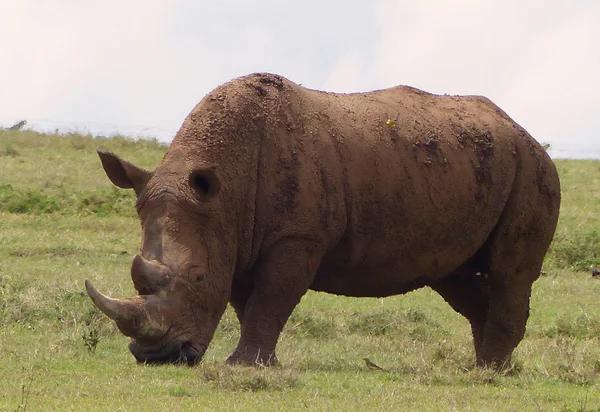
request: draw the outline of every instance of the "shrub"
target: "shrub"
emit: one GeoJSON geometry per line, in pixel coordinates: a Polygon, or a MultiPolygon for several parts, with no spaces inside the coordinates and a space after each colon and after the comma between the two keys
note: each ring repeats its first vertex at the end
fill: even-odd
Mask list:
{"type": "Polygon", "coordinates": [[[0,210],[7,211],[13,213],[22,213],[43,214],[52,213],[60,209],[60,205],[58,201],[43,193],[38,190],[30,189],[23,191],[14,190],[10,184],[2,184],[0,187],[0,210]]]}
{"type": "Polygon", "coordinates": [[[8,184],[0,184],[0,211],[19,214],[29,214],[38,215],[59,212],[65,214],[94,214],[100,216],[109,216],[114,215],[135,217],[135,212],[133,207],[135,200],[133,193],[113,188],[87,192],[65,193],[51,195],[36,189],[19,190],[8,184]]]}
{"type": "Polygon", "coordinates": [[[571,268],[576,270],[585,271],[589,270],[591,265],[596,265],[600,263],[600,232],[595,230],[591,231],[580,231],[557,234],[554,239],[550,247],[546,260],[550,265],[562,268],[571,268]]]}

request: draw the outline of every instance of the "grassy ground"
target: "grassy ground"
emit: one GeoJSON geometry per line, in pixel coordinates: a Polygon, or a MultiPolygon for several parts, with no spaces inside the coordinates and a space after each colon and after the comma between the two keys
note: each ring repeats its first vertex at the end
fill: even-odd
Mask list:
{"type": "Polygon", "coordinates": [[[559,227],[540,280],[534,285],[528,333],[514,355],[518,368],[513,376],[501,376],[489,371],[468,369],[474,358],[468,323],[428,288],[402,296],[383,299],[354,299],[309,292],[294,312],[283,333],[277,350],[283,366],[266,370],[224,366],[223,362],[236,344],[239,328],[231,309],[227,311],[203,362],[196,368],[167,366],[145,367],[136,365],[116,327],[95,309],[84,292],[83,280],[88,277],[102,290],[119,297],[135,293],[128,275],[131,260],[139,247],[139,229],[130,192],[113,189],[102,170],[94,149],[111,150],[150,169],[165,155],[166,147],[155,142],[136,142],[123,138],[101,139],[78,135],[62,136],[0,131],[0,377],[0,410],[432,410],[517,410],[600,411],[599,377],[600,369],[600,282],[590,277],[589,266],[600,262],[600,162],[556,160],[562,181],[563,203],[559,227]],[[366,356],[386,370],[373,372],[363,365],[366,356]]]}

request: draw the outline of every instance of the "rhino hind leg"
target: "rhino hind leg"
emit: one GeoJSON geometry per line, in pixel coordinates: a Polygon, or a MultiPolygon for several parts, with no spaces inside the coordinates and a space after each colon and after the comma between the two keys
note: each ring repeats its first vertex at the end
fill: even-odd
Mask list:
{"type": "Polygon", "coordinates": [[[530,298],[533,284],[540,274],[542,263],[551,241],[556,227],[560,198],[551,195],[547,192],[536,192],[526,188],[522,189],[517,185],[512,192],[503,214],[481,250],[466,264],[444,278],[430,285],[435,290],[458,312],[465,316],[470,322],[473,334],[477,365],[499,369],[510,369],[511,357],[514,350],[524,337],[529,316],[530,298]]]}
{"type": "Polygon", "coordinates": [[[477,365],[482,366],[491,366],[497,369],[510,369],[511,355],[524,336],[529,313],[529,304],[531,288],[531,284],[523,284],[518,289],[499,285],[492,290],[485,327],[482,348],[477,357],[477,365]]]}
{"type": "Polygon", "coordinates": [[[530,299],[533,283],[539,278],[544,257],[552,240],[556,228],[560,204],[560,196],[558,180],[555,173],[542,167],[537,171],[537,190],[531,188],[531,176],[536,173],[530,169],[531,165],[523,163],[523,173],[517,176],[512,191],[500,220],[488,239],[482,254],[482,263],[488,276],[489,299],[481,348],[477,354],[477,364],[481,366],[490,366],[500,369],[510,369],[512,352],[524,337],[529,316],[530,299]]]}
{"type": "Polygon", "coordinates": [[[490,366],[500,369],[510,369],[512,353],[524,337],[529,316],[530,299],[533,284],[540,274],[543,259],[551,240],[554,229],[544,229],[545,225],[541,222],[525,225],[530,229],[523,231],[523,226],[516,223],[501,222],[497,228],[488,249],[488,260],[489,304],[487,309],[483,342],[477,357],[477,364],[481,366],[490,366]]]}
{"type": "Polygon", "coordinates": [[[464,265],[446,277],[430,285],[431,288],[441,295],[448,304],[456,311],[465,317],[470,323],[472,332],[476,356],[477,360],[482,357],[483,340],[489,302],[489,291],[486,280],[487,275],[479,273],[469,265],[464,265]]]}
{"type": "MultiPolygon", "coordinates": [[[[432,289],[439,293],[452,308],[462,315],[470,322],[475,350],[477,366],[490,367],[498,369],[510,369],[510,360],[512,353],[524,336],[526,324],[529,314],[529,302],[532,284],[539,273],[540,265],[532,265],[530,270],[512,271],[482,270],[483,274],[477,271],[470,265],[466,265],[458,269],[444,278],[430,285],[432,289]]],[[[511,264],[504,267],[509,268],[511,264]]]]}

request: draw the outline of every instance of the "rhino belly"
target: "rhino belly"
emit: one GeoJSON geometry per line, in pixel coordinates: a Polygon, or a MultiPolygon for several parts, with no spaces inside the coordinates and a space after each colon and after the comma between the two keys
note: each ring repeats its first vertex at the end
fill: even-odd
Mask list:
{"type": "Polygon", "coordinates": [[[460,266],[476,253],[481,247],[483,242],[477,243],[458,242],[445,248],[416,250],[412,247],[402,247],[405,245],[394,245],[374,241],[363,248],[364,253],[360,253],[360,259],[355,247],[354,253],[347,249],[334,251],[323,259],[312,285],[311,289],[339,295],[362,297],[381,297],[406,293],[424,286],[436,279],[444,277],[460,266]],[[464,248],[459,251],[461,243],[464,248]]]}

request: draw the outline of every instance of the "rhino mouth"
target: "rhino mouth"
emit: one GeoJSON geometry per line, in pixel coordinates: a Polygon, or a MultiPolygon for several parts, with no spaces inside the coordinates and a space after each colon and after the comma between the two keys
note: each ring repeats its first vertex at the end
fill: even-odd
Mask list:
{"type": "Polygon", "coordinates": [[[206,346],[197,347],[188,341],[178,342],[165,348],[157,350],[145,348],[133,339],[129,345],[129,349],[135,358],[138,364],[158,365],[167,364],[194,366],[200,362],[206,350],[206,346]]]}

